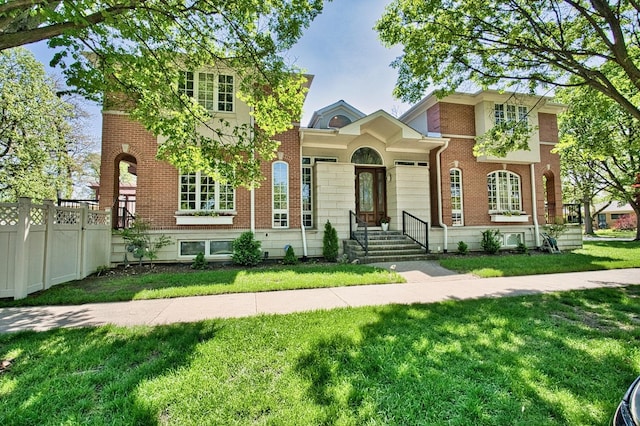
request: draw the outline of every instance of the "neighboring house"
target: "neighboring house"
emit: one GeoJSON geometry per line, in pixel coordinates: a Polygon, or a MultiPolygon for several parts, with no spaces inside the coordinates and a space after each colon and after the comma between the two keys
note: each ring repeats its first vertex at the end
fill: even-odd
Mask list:
{"type": "Polygon", "coordinates": [[[612,228],[618,219],[626,215],[634,217],[635,213],[630,204],[621,204],[617,202],[613,202],[603,209],[602,210],[603,205],[601,204],[596,206],[594,210],[599,211],[596,220],[597,226],[599,229],[612,228]]]}
{"type": "MultiPolygon", "coordinates": [[[[277,138],[281,143],[275,160],[261,166],[265,179],[257,190],[234,188],[198,173],[182,174],[172,166],[155,158],[159,141],[121,111],[107,109],[103,110],[103,130],[100,201],[103,208],[111,207],[117,198],[119,163],[123,161],[136,166],[137,178],[136,213],[151,222],[156,232],[171,236],[178,243],[161,250],[160,261],[189,261],[200,251],[210,260],[229,258],[232,240],[250,229],[261,242],[266,256],[277,259],[284,256],[286,246],[291,245],[298,256],[321,257],[324,224],[328,221],[335,227],[341,240],[347,240],[356,226],[352,212],[371,229],[379,229],[381,218],[390,217],[391,230],[402,230],[404,211],[428,224],[428,247],[431,252],[456,251],[459,241],[465,241],[471,249],[480,249],[481,231],[490,228],[501,228],[505,247],[515,247],[521,242],[530,247],[540,246],[541,226],[562,215],[559,157],[550,152],[558,140],[556,115],[563,109],[551,99],[486,91],[473,94],[454,94],[441,100],[429,95],[398,119],[381,110],[367,115],[341,100],[314,113],[308,128],[297,125],[277,138]],[[530,140],[530,150],[511,153],[504,159],[473,156],[474,137],[483,133],[497,120],[527,119],[536,129],[530,140]]],[[[224,96],[225,103],[217,108],[216,115],[242,122],[249,122],[249,108],[235,97],[224,96]]],[[[578,226],[561,243],[568,247],[581,246],[580,230],[578,226]]],[[[225,81],[224,90],[233,93],[234,76],[217,76],[225,81]]],[[[122,246],[114,248],[112,260],[120,263],[124,254],[122,246]]],[[[209,97],[218,100],[217,85],[209,97]]],[[[113,224],[119,223],[118,211],[114,211],[113,224]]]]}

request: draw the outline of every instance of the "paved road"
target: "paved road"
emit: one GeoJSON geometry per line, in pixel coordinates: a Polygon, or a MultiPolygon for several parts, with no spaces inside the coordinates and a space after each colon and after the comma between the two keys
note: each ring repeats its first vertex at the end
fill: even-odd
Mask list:
{"type": "MultiPolygon", "coordinates": [[[[618,270],[482,279],[467,275],[456,274],[441,267],[435,262],[397,262],[393,268],[407,279],[406,284],[395,284],[237,294],[80,305],[15,308],[0,308],[0,332],[16,332],[26,330],[42,331],[59,327],[75,327],[114,324],[123,326],[144,325],[157,325],[178,322],[190,322],[213,318],[243,317],[264,314],[281,314],[322,309],[393,304],[429,303],[447,300],[457,300],[486,297],[500,297],[577,289],[624,286],[634,284],[640,285],[640,269],[622,269],[618,270]]],[[[391,268],[391,263],[377,265],[391,268]]]]}

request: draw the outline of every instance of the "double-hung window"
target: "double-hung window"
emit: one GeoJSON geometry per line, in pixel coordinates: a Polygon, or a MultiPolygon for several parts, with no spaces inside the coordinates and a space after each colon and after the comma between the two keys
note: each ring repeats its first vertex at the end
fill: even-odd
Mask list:
{"type": "Polygon", "coordinates": [[[288,219],[289,211],[288,205],[289,199],[289,181],[288,164],[281,161],[277,161],[273,163],[272,170],[272,197],[273,227],[276,228],[289,228],[289,223],[288,219]]]}
{"type": "Polygon", "coordinates": [[[451,202],[451,208],[452,226],[464,226],[463,215],[463,207],[462,184],[462,173],[460,169],[455,168],[450,170],[450,180],[451,202]]]}
{"type": "Polygon", "coordinates": [[[197,72],[185,71],[179,83],[179,92],[196,99],[198,103],[210,112],[234,112],[234,78],[232,75],[208,73],[209,72],[197,72]]]}
{"type": "Polygon", "coordinates": [[[487,175],[488,199],[490,212],[519,212],[522,210],[520,177],[516,174],[509,171],[496,171],[487,175]]]}
{"type": "Polygon", "coordinates": [[[231,212],[235,210],[235,191],[231,185],[215,181],[212,177],[197,172],[180,175],[180,203],[179,210],[184,211],[227,212],[231,212]]]}

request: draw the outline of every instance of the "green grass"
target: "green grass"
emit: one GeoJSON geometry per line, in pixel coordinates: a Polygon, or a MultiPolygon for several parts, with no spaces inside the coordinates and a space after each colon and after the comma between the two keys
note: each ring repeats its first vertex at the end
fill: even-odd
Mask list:
{"type": "Polygon", "coordinates": [[[636,230],[626,230],[604,229],[600,229],[595,231],[596,237],[618,238],[631,239],[635,238],[636,234],[636,230]]]}
{"type": "Polygon", "coordinates": [[[630,382],[640,373],[640,285],[561,293],[407,306],[343,309],[278,316],[263,316],[154,327],[62,329],[41,333],[30,332],[0,336],[0,360],[11,360],[11,366],[0,374],[0,424],[7,425],[389,425],[606,425],[630,382]]]}
{"type": "Polygon", "coordinates": [[[618,241],[585,241],[582,249],[557,254],[509,255],[458,256],[440,260],[440,264],[448,269],[464,273],[470,273],[482,277],[512,276],[584,271],[640,267],[640,242],[618,241]]]}
{"type": "Polygon", "coordinates": [[[91,303],[146,299],[151,299],[234,293],[316,288],[405,282],[404,278],[394,272],[365,265],[346,264],[321,265],[278,266],[243,269],[236,268],[200,271],[194,272],[145,274],[113,278],[100,277],[81,280],[55,286],[48,290],[17,301],[1,300],[0,307],[15,306],[32,306],[91,303]]]}

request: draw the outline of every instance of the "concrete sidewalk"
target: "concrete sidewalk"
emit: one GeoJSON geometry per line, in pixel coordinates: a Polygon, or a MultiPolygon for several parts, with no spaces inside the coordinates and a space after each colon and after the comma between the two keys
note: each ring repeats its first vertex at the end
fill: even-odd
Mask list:
{"type": "MultiPolygon", "coordinates": [[[[144,325],[156,325],[180,322],[190,322],[214,318],[242,317],[263,314],[282,314],[323,309],[391,304],[429,303],[446,300],[458,300],[487,297],[499,297],[601,287],[616,287],[640,283],[640,269],[621,269],[617,270],[481,279],[468,275],[457,274],[442,268],[434,262],[397,262],[393,268],[407,279],[407,284],[395,284],[236,294],[81,305],[14,308],[0,308],[0,333],[15,332],[26,330],[41,331],[59,327],[75,327],[114,324],[123,326],[144,325]]],[[[391,264],[379,264],[383,267],[391,267],[391,264]]]]}

